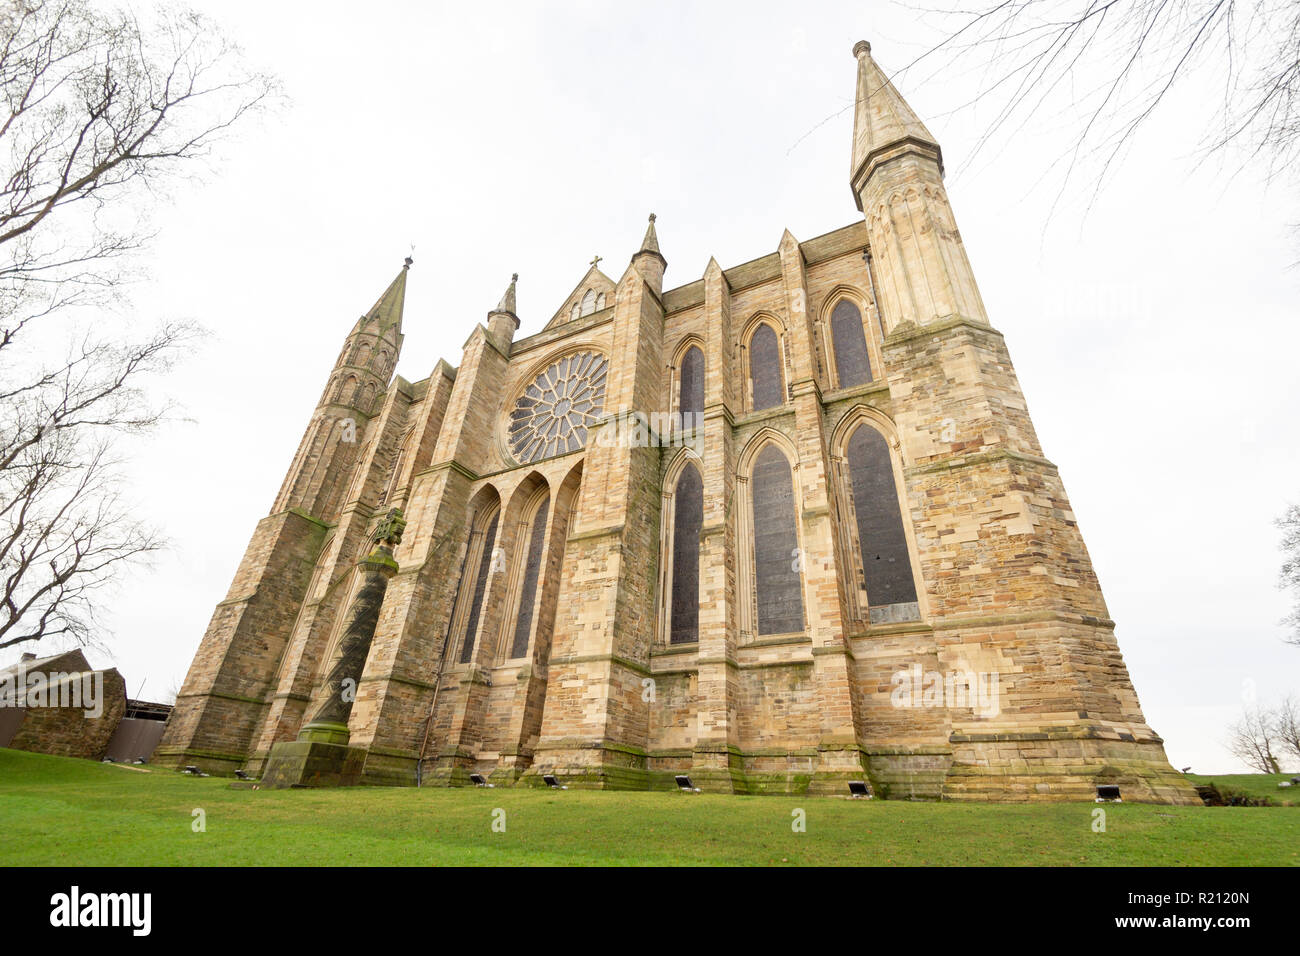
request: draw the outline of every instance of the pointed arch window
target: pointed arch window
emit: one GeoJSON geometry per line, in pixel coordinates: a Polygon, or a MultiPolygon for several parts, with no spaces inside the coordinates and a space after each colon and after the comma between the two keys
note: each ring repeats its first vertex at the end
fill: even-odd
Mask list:
{"type": "Polygon", "coordinates": [[[544,555],[543,551],[549,511],[550,496],[548,491],[536,505],[529,533],[522,584],[514,633],[509,655],[513,659],[525,657],[528,652],[536,602],[538,582],[544,555]]]}
{"type": "Polygon", "coordinates": [[[704,356],[702,350],[696,346],[691,346],[683,356],[680,365],[679,409],[686,427],[692,427],[698,423],[704,409],[704,383],[705,373],[704,356]]]}
{"type": "Polygon", "coordinates": [[[779,340],[773,327],[765,322],[760,324],[751,336],[749,349],[750,375],[752,386],[752,410],[760,410],[778,406],[784,403],[784,385],[781,364],[782,360],[779,340]]]}
{"type": "Polygon", "coordinates": [[[900,508],[898,491],[888,442],[878,430],[864,423],[859,425],[851,434],[845,448],[864,583],[872,622],[919,619],[915,581],[908,543],[900,508]]]}
{"type": "Polygon", "coordinates": [[[592,289],[588,289],[584,294],[581,303],[581,308],[580,315],[585,316],[596,312],[596,292],[592,289]]]}
{"type": "Polygon", "coordinates": [[[751,470],[755,597],[758,635],[793,633],[804,630],[801,566],[798,542],[792,472],[786,457],[776,445],[768,444],[759,454],[751,470]]]}
{"type": "Polygon", "coordinates": [[[685,466],[678,478],[673,498],[672,563],[672,590],[670,603],[669,642],[673,644],[694,643],[699,641],[699,557],[703,510],[703,493],[702,478],[694,463],[685,466]]]}
{"type": "Polygon", "coordinates": [[[831,327],[834,356],[839,387],[847,388],[870,383],[873,377],[866,338],[860,309],[848,299],[843,299],[834,306],[831,317],[831,327]]]}
{"type": "MultiPolygon", "coordinates": [[[[490,518],[484,527],[482,522],[476,521],[476,529],[471,533],[465,569],[474,569],[475,575],[463,632],[460,663],[468,663],[472,660],[483,603],[492,569],[493,555],[499,518],[499,508],[494,506],[490,518]]],[[[462,589],[466,582],[462,574],[462,589]]]]}

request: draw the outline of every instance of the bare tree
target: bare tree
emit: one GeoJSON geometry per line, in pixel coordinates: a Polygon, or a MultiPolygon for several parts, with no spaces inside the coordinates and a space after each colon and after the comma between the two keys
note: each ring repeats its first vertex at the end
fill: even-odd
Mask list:
{"type": "Polygon", "coordinates": [[[1287,510],[1275,523],[1283,533],[1280,547],[1284,554],[1284,558],[1279,577],[1279,588],[1291,591],[1296,602],[1294,609],[1283,621],[1283,625],[1290,628],[1290,635],[1287,639],[1288,643],[1300,646],[1300,505],[1291,505],[1287,510]]]}
{"type": "Polygon", "coordinates": [[[1273,712],[1273,729],[1280,749],[1296,760],[1300,762],[1300,704],[1294,695],[1288,695],[1273,712]]]}
{"type": "Polygon", "coordinates": [[[1228,751],[1252,769],[1262,773],[1273,774],[1281,772],[1273,750],[1275,728],[1273,716],[1267,711],[1258,707],[1247,707],[1242,716],[1229,730],[1229,737],[1226,743],[1228,751]]]}
{"type": "Polygon", "coordinates": [[[1098,187],[1140,127],[1161,107],[1174,89],[1196,75],[1217,79],[1220,92],[1204,102],[1204,120],[1209,153],[1240,142],[1252,156],[1264,158],[1274,171],[1292,172],[1300,146],[1300,5],[1293,0],[990,0],[956,12],[925,10],[927,16],[939,16],[942,39],[904,67],[933,66],[950,82],[958,80],[973,93],[966,104],[992,108],[979,145],[981,149],[1038,115],[1067,114],[1072,143],[1060,160],[1064,170],[1062,189],[1082,159],[1094,160],[1098,187]]]}
{"type": "Polygon", "coordinates": [[[75,0],[0,0],[0,649],[58,635],[85,644],[96,630],[96,596],[123,565],[157,550],[161,541],[148,524],[133,518],[122,498],[116,440],[123,434],[148,432],[169,410],[152,402],[144,388],[150,376],[165,371],[196,332],[189,324],[171,322],[137,343],[110,341],[65,327],[74,317],[122,305],[124,285],[131,277],[132,256],[150,237],[143,215],[151,199],[175,177],[202,172],[215,144],[236,123],[277,96],[273,79],[245,69],[240,53],[209,21],[192,12],[165,12],[144,24],[135,14],[75,0]],[[50,337],[35,334],[58,326],[70,345],[58,361],[41,359],[50,337]]]}

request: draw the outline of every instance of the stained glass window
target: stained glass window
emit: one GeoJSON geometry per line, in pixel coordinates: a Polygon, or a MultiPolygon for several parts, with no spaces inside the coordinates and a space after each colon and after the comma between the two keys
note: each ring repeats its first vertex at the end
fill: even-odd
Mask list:
{"type": "Polygon", "coordinates": [[[679,406],[681,414],[693,416],[684,420],[689,427],[698,423],[698,416],[702,414],[704,406],[704,355],[698,347],[691,346],[682,358],[680,372],[680,389],[679,406]]]}
{"type": "Polygon", "coordinates": [[[795,507],[791,469],[785,457],[777,447],[769,444],[758,456],[753,469],[752,482],[754,529],[755,575],[758,633],[762,635],[798,632],[804,630],[800,569],[802,564],[798,550],[795,507]]]}
{"type": "Polygon", "coordinates": [[[538,507],[531,528],[520,600],[510,658],[520,658],[527,654],[538,582],[542,561],[550,495],[546,495],[538,507]]]}
{"type": "Polygon", "coordinates": [[[482,539],[482,549],[477,572],[476,581],[468,616],[460,660],[461,663],[469,663],[472,659],[479,619],[492,565],[499,514],[499,510],[492,517],[482,539]]]}
{"type": "Polygon", "coordinates": [[[831,319],[833,347],[840,388],[845,388],[865,384],[873,380],[867,344],[860,312],[854,304],[847,300],[841,300],[833,309],[831,319]]]}
{"type": "Polygon", "coordinates": [[[780,405],[784,403],[780,348],[776,333],[768,324],[761,324],[751,337],[749,350],[750,362],[750,374],[753,386],[753,410],[759,410],[780,405]]]}
{"type": "Polygon", "coordinates": [[[871,607],[916,602],[917,596],[889,448],[884,437],[873,428],[862,424],[853,432],[846,449],[858,535],[868,600],[871,607]]]}
{"type": "Polygon", "coordinates": [[[530,462],[576,451],[585,445],[588,429],[603,412],[608,364],[604,357],[592,352],[583,352],[567,356],[550,365],[520,395],[511,414],[508,429],[508,441],[511,452],[521,462],[530,462]]]}
{"type": "Polygon", "coordinates": [[[699,616],[699,555],[703,505],[702,479],[694,464],[687,464],[678,480],[673,500],[672,585],[670,628],[670,644],[691,643],[699,640],[698,622],[699,616]]]}

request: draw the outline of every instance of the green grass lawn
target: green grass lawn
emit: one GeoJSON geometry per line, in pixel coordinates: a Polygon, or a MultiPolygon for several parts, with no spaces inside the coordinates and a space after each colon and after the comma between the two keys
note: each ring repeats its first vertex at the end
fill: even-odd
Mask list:
{"type": "Polygon", "coordinates": [[[981,805],[867,801],[805,797],[743,797],[665,793],[411,788],[266,791],[232,790],[229,779],[192,777],[159,769],[148,773],[86,761],[0,749],[0,864],[7,865],[631,865],[766,864],[787,865],[1300,865],[1300,808],[1172,808],[1135,804],[1105,805],[1106,833],[1092,832],[1094,804],[981,805]],[[806,811],[806,833],[792,832],[792,810],[806,811]],[[195,808],[206,811],[206,833],[192,831],[195,808]],[[504,810],[506,831],[492,832],[493,810],[504,810]]]}
{"type": "Polygon", "coordinates": [[[1273,775],[1257,774],[1244,774],[1210,776],[1188,773],[1187,778],[1196,784],[1213,784],[1226,796],[1230,794],[1241,794],[1253,797],[1267,797],[1273,805],[1285,806],[1300,806],[1300,785],[1287,788],[1280,788],[1277,783],[1292,779],[1296,774],[1286,773],[1273,775]]]}

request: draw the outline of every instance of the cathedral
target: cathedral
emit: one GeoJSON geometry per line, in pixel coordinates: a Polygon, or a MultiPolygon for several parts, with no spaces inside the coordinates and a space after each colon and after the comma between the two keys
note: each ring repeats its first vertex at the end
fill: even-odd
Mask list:
{"type": "Polygon", "coordinates": [[[397,375],[410,260],[347,335],[269,515],[262,519],[197,651],[154,759],[166,764],[260,777],[264,786],[469,785],[472,775],[495,784],[667,790],[681,774],[706,792],[846,794],[851,781],[886,799],[1093,800],[1100,784],[1118,786],[1125,800],[1199,804],[1144,718],[1062,479],[1040,446],[1002,334],[990,323],[945,192],[941,146],[859,42],[849,185],[858,211],[842,229],[801,241],[786,230],[772,253],[728,268],[711,259],[699,277],[665,290],[666,259],[653,217],[624,271],[610,275],[595,260],[543,328],[521,338],[514,277],[497,305],[469,333],[457,366],[442,361],[418,382],[397,375]]]}

